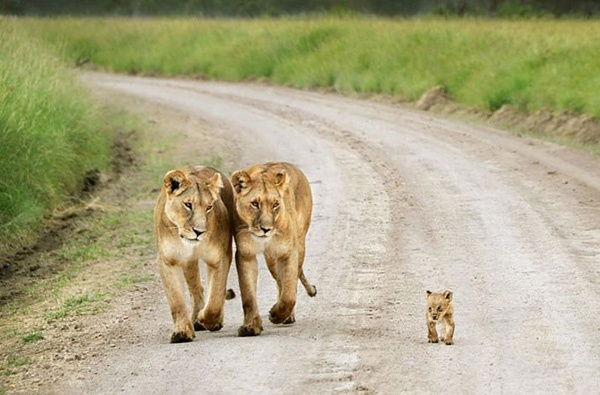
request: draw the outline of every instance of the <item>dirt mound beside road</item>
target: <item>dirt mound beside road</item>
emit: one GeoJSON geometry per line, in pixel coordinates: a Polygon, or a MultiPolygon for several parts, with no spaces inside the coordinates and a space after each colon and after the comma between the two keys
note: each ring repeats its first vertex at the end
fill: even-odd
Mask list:
{"type": "Polygon", "coordinates": [[[490,121],[494,124],[510,129],[538,136],[544,136],[552,138],[568,138],[562,142],[571,141],[584,144],[600,145],[600,122],[589,115],[580,114],[570,111],[553,112],[545,110],[539,110],[532,113],[524,113],[514,106],[504,105],[494,112],[489,112],[468,107],[453,102],[443,86],[436,86],[425,92],[415,104],[416,108],[421,110],[447,114],[465,114],[474,115],[478,118],[490,121]]]}

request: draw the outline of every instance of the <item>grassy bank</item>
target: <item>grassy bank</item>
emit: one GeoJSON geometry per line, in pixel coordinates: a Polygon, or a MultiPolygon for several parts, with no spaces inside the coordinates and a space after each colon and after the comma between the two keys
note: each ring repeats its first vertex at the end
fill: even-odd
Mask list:
{"type": "Polygon", "coordinates": [[[527,111],[546,109],[551,111],[570,110],[600,118],[600,47],[600,21],[558,20],[501,21],[477,19],[445,20],[328,19],[252,20],[138,19],[47,19],[24,21],[32,30],[61,47],[68,58],[77,63],[89,62],[116,72],[203,76],[235,81],[253,78],[263,78],[273,82],[301,87],[330,87],[338,90],[389,94],[413,100],[435,85],[443,85],[455,101],[486,110],[495,110],[508,103],[527,111]]]}
{"type": "Polygon", "coordinates": [[[91,101],[77,83],[75,74],[68,69],[64,61],[39,40],[30,36],[17,21],[0,18],[0,241],[0,255],[31,242],[42,229],[44,218],[54,209],[62,205],[82,188],[85,174],[90,170],[104,168],[108,161],[109,147],[108,138],[99,132],[100,121],[96,118],[91,101]]]}

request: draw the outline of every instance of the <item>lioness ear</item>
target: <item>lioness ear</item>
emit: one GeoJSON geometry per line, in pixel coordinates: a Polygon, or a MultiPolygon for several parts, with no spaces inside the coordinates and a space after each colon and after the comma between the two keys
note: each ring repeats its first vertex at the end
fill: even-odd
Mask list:
{"type": "Polygon", "coordinates": [[[445,299],[449,300],[451,301],[453,297],[453,292],[448,290],[446,290],[443,295],[445,299]]]}
{"type": "Polygon", "coordinates": [[[237,194],[245,195],[249,191],[251,184],[251,180],[249,175],[245,171],[241,170],[233,173],[231,177],[232,184],[237,194]]]}
{"type": "Polygon", "coordinates": [[[187,178],[183,172],[179,170],[172,170],[167,173],[164,178],[164,185],[168,193],[173,193],[178,194],[182,192],[189,184],[187,178]]]}
{"type": "Polygon", "coordinates": [[[286,188],[289,183],[289,176],[288,176],[286,171],[285,170],[281,170],[280,172],[275,175],[275,185],[279,188],[286,188]]]}
{"type": "Polygon", "coordinates": [[[215,173],[215,174],[206,184],[210,191],[214,196],[213,196],[215,199],[218,195],[220,191],[224,186],[220,173],[215,173]]]}

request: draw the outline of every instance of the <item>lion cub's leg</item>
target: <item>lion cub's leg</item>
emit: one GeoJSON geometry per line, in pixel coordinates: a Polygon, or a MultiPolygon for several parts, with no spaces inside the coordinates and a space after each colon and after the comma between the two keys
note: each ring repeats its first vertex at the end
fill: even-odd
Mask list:
{"type": "Polygon", "coordinates": [[[199,312],[203,309],[205,304],[204,299],[204,290],[201,281],[198,262],[189,262],[184,268],[184,274],[192,301],[192,315],[194,330],[204,330],[205,328],[199,323],[197,319],[199,312]]]}
{"type": "Polygon", "coordinates": [[[438,343],[438,336],[436,326],[436,322],[432,320],[430,320],[428,316],[427,318],[428,334],[428,342],[431,343],[438,343]]]}
{"type": "Polygon", "coordinates": [[[238,250],[236,253],[236,267],[238,275],[240,289],[244,314],[244,322],[238,331],[238,335],[243,337],[248,336],[255,336],[260,335],[263,329],[262,325],[262,321],[259,314],[256,295],[256,289],[258,277],[258,264],[255,255],[244,255],[238,250]]]}
{"type": "Polygon", "coordinates": [[[455,326],[454,322],[453,317],[452,315],[446,315],[443,321],[445,329],[444,341],[446,345],[452,345],[453,343],[453,337],[455,326]]]}
{"type": "Polygon", "coordinates": [[[171,343],[175,343],[188,342],[193,340],[195,335],[191,321],[187,311],[184,295],[181,285],[182,281],[181,277],[183,275],[181,266],[177,265],[169,265],[159,258],[158,266],[160,275],[162,280],[165,292],[169,305],[174,324],[174,330],[171,337],[171,343]]]}
{"type": "Polygon", "coordinates": [[[296,303],[298,276],[298,256],[295,250],[287,257],[282,257],[267,259],[268,266],[276,266],[270,269],[271,273],[276,273],[277,277],[276,280],[280,289],[278,300],[273,306],[270,311],[269,318],[272,323],[277,324],[281,324],[285,322],[294,315],[294,308],[296,303]]]}
{"type": "Polygon", "coordinates": [[[205,307],[198,315],[198,321],[201,326],[211,331],[218,331],[223,327],[224,305],[225,301],[227,277],[229,271],[231,259],[231,255],[218,262],[214,263],[207,262],[207,274],[209,287],[208,300],[205,307]]]}

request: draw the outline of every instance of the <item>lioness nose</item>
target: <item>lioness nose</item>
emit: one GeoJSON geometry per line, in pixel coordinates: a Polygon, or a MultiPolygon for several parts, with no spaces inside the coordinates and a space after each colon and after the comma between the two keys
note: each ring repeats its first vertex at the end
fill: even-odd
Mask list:
{"type": "Polygon", "coordinates": [[[271,229],[272,228],[265,227],[261,225],[260,228],[266,235],[271,229]]]}
{"type": "Polygon", "coordinates": [[[198,237],[204,233],[204,232],[199,230],[195,228],[193,228],[193,230],[197,237],[198,237]]]}

